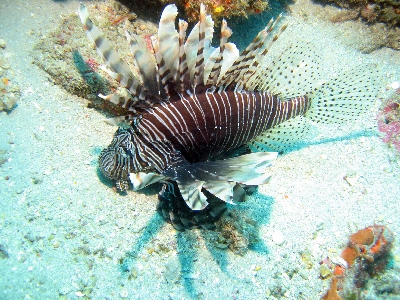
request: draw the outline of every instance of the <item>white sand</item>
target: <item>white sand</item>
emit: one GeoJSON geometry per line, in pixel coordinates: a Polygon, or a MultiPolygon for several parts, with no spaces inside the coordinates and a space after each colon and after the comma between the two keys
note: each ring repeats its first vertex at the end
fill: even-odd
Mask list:
{"type": "MultiPolygon", "coordinates": [[[[105,117],[98,111],[86,107],[87,101],[71,95],[49,81],[46,74],[31,62],[30,52],[39,35],[54,27],[61,13],[71,13],[77,10],[78,1],[46,1],[2,0],[0,4],[0,36],[7,41],[6,51],[12,53],[11,60],[16,82],[21,86],[22,95],[17,107],[10,113],[0,112],[0,148],[9,160],[0,167],[0,242],[10,257],[0,259],[0,299],[75,299],[88,292],[91,299],[189,299],[264,299],[268,298],[301,299],[318,299],[326,290],[330,280],[319,280],[319,262],[327,256],[337,256],[346,244],[349,234],[375,223],[389,226],[398,240],[400,232],[400,165],[395,153],[375,135],[341,139],[343,135],[376,126],[372,117],[365,119],[352,127],[323,127],[314,142],[330,138],[334,140],[315,144],[279,157],[268,171],[274,176],[271,184],[260,187],[258,193],[238,208],[244,215],[260,224],[259,238],[265,245],[258,244],[244,256],[216,248],[213,241],[218,237],[218,233],[195,230],[179,234],[156,214],[157,188],[146,190],[146,194],[130,192],[124,197],[99,180],[96,164],[98,153],[110,142],[115,129],[101,121],[105,117]],[[310,253],[312,268],[307,270],[300,253],[310,253]],[[358,178],[353,187],[343,177],[355,174],[358,178]],[[120,262],[125,259],[126,272],[122,273],[120,262]],[[275,242],[279,235],[284,239],[282,244],[275,242]]],[[[330,24],[309,15],[323,8],[301,1],[295,5],[290,27],[280,41],[284,45],[297,38],[317,41],[328,77],[360,63],[375,62],[391,74],[386,83],[400,80],[400,53],[384,48],[367,55],[358,53],[354,37],[364,34],[352,23],[330,24]],[[307,18],[300,12],[307,9],[307,18]]],[[[393,253],[399,256],[400,248],[396,242],[393,253]]]]}

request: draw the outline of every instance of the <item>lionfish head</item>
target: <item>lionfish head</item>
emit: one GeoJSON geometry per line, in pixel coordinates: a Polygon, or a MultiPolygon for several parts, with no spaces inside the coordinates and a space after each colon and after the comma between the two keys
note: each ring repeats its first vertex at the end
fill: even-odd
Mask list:
{"type": "MultiPolygon", "coordinates": [[[[114,137],[110,145],[102,151],[99,157],[98,161],[100,170],[103,175],[109,179],[114,180],[118,182],[129,181],[129,173],[136,172],[133,162],[133,158],[135,157],[136,148],[132,138],[131,130],[127,129],[119,128],[114,135],[114,137]]],[[[121,188],[121,190],[125,190],[127,188],[121,188]]]]}

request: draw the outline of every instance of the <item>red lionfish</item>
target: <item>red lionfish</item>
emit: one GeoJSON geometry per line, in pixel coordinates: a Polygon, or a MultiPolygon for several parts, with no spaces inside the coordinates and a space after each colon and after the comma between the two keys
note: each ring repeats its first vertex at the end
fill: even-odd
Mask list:
{"type": "Polygon", "coordinates": [[[153,53],[146,48],[145,42],[141,37],[126,33],[137,71],[133,72],[90,19],[85,6],[81,4],[79,14],[87,34],[110,69],[102,68],[130,92],[124,94],[98,95],[129,111],[129,116],[112,118],[115,123],[130,122],[129,126],[121,126],[116,132],[110,145],[100,153],[99,168],[104,176],[115,181],[118,189],[124,192],[129,186],[129,181],[135,191],[156,182],[165,182],[159,196],[159,209],[164,218],[179,230],[199,227],[211,229],[226,209],[225,202],[231,203],[243,193],[243,188],[268,182],[269,176],[261,172],[277,157],[277,152],[288,147],[301,138],[309,123],[307,119],[317,122],[342,122],[352,120],[369,109],[376,95],[374,75],[368,68],[362,67],[341,75],[316,87],[322,77],[314,58],[318,56],[313,51],[306,53],[307,44],[295,43],[269,64],[264,62],[270,48],[287,26],[277,26],[280,16],[275,21],[271,20],[242,53],[228,39],[232,33],[225,20],[222,20],[220,46],[215,48],[211,46],[214,28],[212,18],[205,13],[205,7],[201,4],[199,21],[186,37],[187,22],[179,19],[177,31],[175,25],[177,10],[175,5],[167,5],[161,15],[157,36],[152,37],[153,53]],[[226,159],[214,159],[220,155],[247,144],[252,153],[226,159]]]}

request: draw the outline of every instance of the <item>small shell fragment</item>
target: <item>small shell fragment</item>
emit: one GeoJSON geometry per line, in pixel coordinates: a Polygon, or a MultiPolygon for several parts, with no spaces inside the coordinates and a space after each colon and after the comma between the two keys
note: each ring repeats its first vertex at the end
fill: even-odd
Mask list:
{"type": "Polygon", "coordinates": [[[341,257],[336,256],[331,258],[331,262],[336,265],[338,265],[346,269],[347,269],[348,265],[348,263],[341,257]]]}
{"type": "Polygon", "coordinates": [[[3,69],[9,69],[10,67],[10,65],[6,59],[1,57],[0,60],[0,67],[3,69]]]}
{"type": "Polygon", "coordinates": [[[80,291],[76,291],[75,294],[77,297],[83,297],[86,295],[80,291]]]}
{"type": "Polygon", "coordinates": [[[355,186],[357,182],[359,177],[357,176],[347,176],[344,178],[350,186],[355,186]]]}
{"type": "Polygon", "coordinates": [[[400,82],[396,81],[393,82],[389,85],[391,88],[395,90],[400,89],[400,82]]]}
{"type": "Polygon", "coordinates": [[[273,242],[277,245],[282,245],[284,243],[285,239],[282,232],[280,231],[276,231],[272,233],[272,238],[273,242]]]}
{"type": "Polygon", "coordinates": [[[128,294],[129,295],[127,290],[125,289],[124,289],[120,291],[120,297],[124,299],[128,298],[128,294]]]}
{"type": "Polygon", "coordinates": [[[326,264],[322,264],[320,267],[320,277],[323,279],[325,279],[329,277],[330,275],[331,277],[332,272],[326,264]]]}

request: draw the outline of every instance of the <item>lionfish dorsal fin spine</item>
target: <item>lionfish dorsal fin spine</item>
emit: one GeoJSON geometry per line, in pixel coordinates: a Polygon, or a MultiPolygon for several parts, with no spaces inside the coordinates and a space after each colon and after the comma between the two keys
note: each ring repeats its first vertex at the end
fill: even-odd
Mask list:
{"type": "Polygon", "coordinates": [[[199,33],[199,22],[195,24],[195,25],[190,32],[187,38],[184,46],[185,50],[187,64],[190,76],[190,81],[191,85],[193,84],[193,80],[194,76],[195,68],[197,53],[199,33]]]}
{"type": "Polygon", "coordinates": [[[185,46],[186,31],[188,26],[187,22],[183,20],[179,20],[178,27],[179,25],[179,72],[178,72],[176,81],[178,84],[178,89],[181,93],[186,90],[190,87],[190,75],[186,59],[185,46]]]}
{"type": "Polygon", "coordinates": [[[150,39],[152,47],[153,48],[156,61],[155,70],[156,68],[156,81],[158,88],[159,93],[159,97],[162,99],[166,99],[168,96],[168,89],[164,88],[162,84],[162,82],[160,74],[160,63],[162,59],[161,53],[159,51],[158,41],[156,36],[151,36],[150,39]]]}
{"type": "Polygon", "coordinates": [[[203,22],[199,21],[195,25],[190,32],[187,38],[184,46],[185,50],[187,64],[190,75],[190,81],[192,88],[200,84],[204,84],[205,80],[204,75],[204,61],[212,54],[213,48],[210,46],[213,35],[213,22],[211,16],[205,14],[205,8],[202,14],[201,21],[203,18],[203,22]],[[197,79],[195,84],[195,78],[197,79]]]}
{"type": "Polygon", "coordinates": [[[259,72],[256,70],[259,70],[258,65],[262,62],[263,58],[267,55],[272,46],[272,44],[276,42],[280,36],[286,29],[288,25],[284,24],[280,29],[280,31],[273,37],[268,46],[266,46],[262,52],[258,54],[258,57],[252,66],[250,67],[252,74],[248,76],[244,76],[244,80],[243,81],[244,83],[243,88],[249,90],[253,91],[257,88],[260,89],[259,85],[258,85],[260,78],[259,72]]]}
{"type": "Polygon", "coordinates": [[[134,59],[135,65],[139,72],[140,78],[145,88],[150,91],[156,96],[160,95],[159,94],[158,87],[156,81],[156,63],[154,55],[147,49],[145,42],[141,37],[136,35],[132,35],[126,30],[126,36],[128,41],[130,45],[131,52],[134,59]]]}
{"type": "MultiPolygon", "coordinates": [[[[242,90],[246,82],[251,81],[251,77],[255,74],[256,68],[260,60],[262,60],[263,56],[259,55],[263,49],[267,49],[266,44],[271,32],[275,27],[278,22],[281,18],[280,14],[275,21],[271,20],[267,25],[264,30],[260,31],[254,39],[246,48],[240,55],[223,77],[220,83],[226,87],[231,84],[235,84],[235,90],[242,90]],[[238,79],[241,81],[236,81],[238,79]]],[[[278,36],[272,38],[272,42],[275,42],[278,36]]]]}
{"type": "Polygon", "coordinates": [[[229,42],[224,45],[224,50],[222,56],[223,58],[221,62],[220,74],[216,85],[218,87],[221,89],[225,89],[226,86],[222,85],[222,81],[226,73],[232,66],[234,62],[238,59],[239,55],[239,51],[235,44],[230,42],[229,42]]]}
{"type": "Polygon", "coordinates": [[[222,77],[218,85],[222,85],[226,87],[230,85],[233,82],[235,82],[235,78],[237,78],[240,73],[245,67],[247,65],[253,63],[250,60],[252,55],[255,56],[254,54],[255,50],[261,46],[263,40],[266,35],[266,31],[260,31],[256,37],[238,57],[227,71],[222,77]]]}
{"type": "Polygon", "coordinates": [[[204,51],[206,35],[205,26],[206,28],[206,19],[205,8],[204,4],[200,4],[200,12],[199,31],[198,44],[196,61],[195,65],[195,69],[193,85],[194,89],[198,84],[202,83],[203,76],[204,72],[204,51]]]}
{"type": "Polygon", "coordinates": [[[81,21],[89,38],[96,46],[97,51],[102,58],[107,62],[107,64],[111,69],[113,73],[113,77],[118,81],[124,86],[131,90],[139,91],[142,85],[140,81],[134,75],[131,71],[128,65],[121,59],[119,54],[112,47],[110,42],[106,39],[102,33],[92,22],[89,17],[88,11],[82,3],[80,6],[79,13],[81,21]]]}
{"type": "Polygon", "coordinates": [[[227,22],[224,18],[222,21],[221,27],[221,31],[220,44],[218,55],[216,58],[210,71],[209,77],[206,83],[207,86],[212,85],[212,86],[216,86],[221,72],[221,68],[224,50],[225,50],[225,46],[229,37],[231,36],[232,32],[232,30],[227,26],[227,22]]]}
{"type": "MultiPolygon", "coordinates": [[[[220,53],[220,49],[218,48],[212,48],[212,50],[209,55],[206,61],[204,69],[204,84],[207,88],[211,86],[214,86],[213,75],[214,77],[215,73],[211,74],[213,70],[214,70],[217,63],[218,58],[221,56],[220,53]]],[[[220,68],[220,64],[218,62],[218,68],[220,68]]]]}
{"type": "Polygon", "coordinates": [[[108,101],[116,105],[124,108],[133,112],[136,112],[135,107],[136,103],[140,100],[137,97],[133,98],[130,95],[126,94],[118,93],[115,93],[104,96],[106,95],[99,94],[98,96],[103,99],[108,101]]]}
{"type": "Polygon", "coordinates": [[[175,27],[175,20],[178,13],[176,5],[167,5],[165,8],[161,16],[159,24],[156,46],[154,49],[156,52],[156,59],[158,66],[158,70],[162,86],[168,95],[170,81],[174,83],[178,72],[179,56],[179,35],[175,27]]]}
{"type": "Polygon", "coordinates": [[[116,80],[118,82],[124,87],[128,89],[132,95],[132,97],[138,97],[141,91],[144,87],[143,86],[138,80],[133,80],[129,77],[123,75],[123,74],[115,72],[104,65],[100,65],[100,69],[106,73],[112,78],[116,80]]]}
{"type": "Polygon", "coordinates": [[[164,60],[162,56],[161,59],[159,66],[158,64],[158,68],[159,78],[163,91],[166,96],[168,100],[170,96],[169,89],[169,82],[171,78],[170,70],[167,68],[164,60]]]}
{"type": "MultiPolygon", "coordinates": [[[[280,36],[286,29],[288,25],[284,24],[280,29],[278,33],[270,40],[268,44],[264,42],[264,44],[263,48],[258,51],[257,55],[254,60],[253,64],[248,67],[248,71],[244,74],[242,82],[243,84],[242,88],[248,90],[255,90],[256,86],[255,81],[258,75],[257,73],[258,67],[263,60],[266,56],[274,43],[277,41],[280,36]]],[[[274,28],[276,23],[280,20],[282,15],[279,15],[278,17],[272,26],[269,30],[270,33],[273,28],[274,28]]]]}

